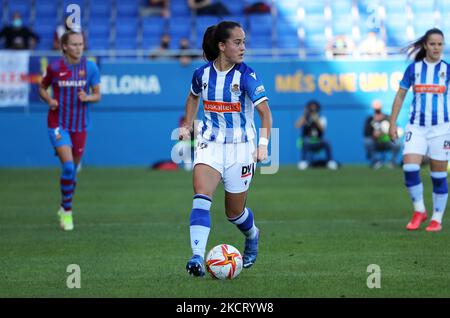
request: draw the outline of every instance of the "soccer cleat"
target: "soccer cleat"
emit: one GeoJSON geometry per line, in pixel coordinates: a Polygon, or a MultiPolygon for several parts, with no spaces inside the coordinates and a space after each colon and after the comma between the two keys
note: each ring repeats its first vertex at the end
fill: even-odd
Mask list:
{"type": "Polygon", "coordinates": [[[198,277],[202,277],[206,274],[205,273],[203,262],[203,258],[199,255],[193,255],[189,260],[187,263],[186,267],[186,271],[191,275],[198,277]]]}
{"type": "Polygon", "coordinates": [[[424,213],[418,212],[414,212],[413,216],[410,222],[406,225],[407,230],[415,230],[419,229],[420,225],[427,220],[427,214],[425,211],[424,213]]]}
{"type": "Polygon", "coordinates": [[[245,242],[245,246],[243,258],[243,266],[244,268],[248,268],[252,266],[256,261],[257,256],[258,252],[258,244],[260,231],[257,228],[257,233],[255,238],[254,239],[250,239],[246,238],[245,242]]]}
{"type": "Polygon", "coordinates": [[[66,212],[61,208],[58,212],[58,215],[61,229],[66,230],[64,231],[69,231],[74,229],[73,219],[71,211],[70,213],[66,212]]]}
{"type": "Polygon", "coordinates": [[[442,227],[440,223],[438,221],[432,220],[429,225],[430,226],[427,226],[425,230],[429,232],[436,232],[441,231],[442,227]]]}

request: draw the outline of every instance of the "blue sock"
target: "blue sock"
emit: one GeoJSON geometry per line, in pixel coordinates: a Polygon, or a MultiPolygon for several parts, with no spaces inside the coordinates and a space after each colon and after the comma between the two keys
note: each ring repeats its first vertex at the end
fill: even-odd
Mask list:
{"type": "Polygon", "coordinates": [[[433,185],[433,214],[432,219],[442,224],[442,218],[445,211],[448,195],[447,172],[431,172],[431,177],[433,185]]]}
{"type": "Polygon", "coordinates": [[[418,212],[425,213],[426,210],[424,205],[423,196],[423,184],[420,178],[420,165],[416,164],[403,164],[404,175],[405,185],[407,187],[409,195],[413,203],[414,207],[414,211],[418,212]]]}
{"type": "Polygon", "coordinates": [[[73,161],[66,161],[62,166],[62,171],[60,181],[60,187],[62,196],[61,203],[61,207],[63,207],[64,211],[72,211],[72,202],[74,189],[75,169],[73,161]]]}
{"type": "Polygon", "coordinates": [[[250,239],[254,239],[256,237],[257,231],[257,227],[255,226],[253,213],[252,213],[251,209],[246,207],[244,210],[238,217],[234,218],[228,218],[229,221],[237,226],[238,228],[246,237],[250,239]]]}
{"type": "Polygon", "coordinates": [[[195,194],[193,200],[193,206],[190,217],[190,233],[191,247],[194,254],[204,257],[206,247],[211,225],[210,214],[210,209],[212,202],[211,198],[205,195],[199,194],[195,194]]]}

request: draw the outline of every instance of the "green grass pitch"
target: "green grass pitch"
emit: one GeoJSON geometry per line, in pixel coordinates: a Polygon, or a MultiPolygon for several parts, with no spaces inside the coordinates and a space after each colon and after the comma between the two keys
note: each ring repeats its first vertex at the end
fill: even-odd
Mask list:
{"type": "MultiPolygon", "coordinates": [[[[410,233],[404,229],[411,215],[411,207],[400,169],[382,169],[374,171],[366,167],[353,166],[334,171],[319,169],[300,172],[293,167],[282,167],[276,175],[256,174],[249,192],[248,205],[254,212],[257,226],[261,229],[260,250],[256,264],[231,281],[189,277],[184,269],[191,252],[189,242],[189,218],[192,201],[192,174],[183,171],[165,172],[140,169],[105,169],[85,167],[79,176],[74,203],[75,230],[69,233],[58,229],[56,216],[59,198],[59,169],[0,169],[0,297],[148,297],[152,298],[173,297],[177,298],[218,297],[240,298],[369,297],[450,297],[450,215],[444,216],[443,231],[430,234],[423,229],[410,233]],[[69,264],[79,264],[81,272],[81,288],[69,289],[66,285],[69,264]],[[367,267],[371,264],[378,264],[381,270],[380,288],[367,288],[368,275],[367,267]]],[[[231,244],[243,251],[244,236],[225,219],[223,187],[219,187],[212,202],[212,226],[207,249],[219,243],[231,244]]],[[[428,170],[422,171],[427,209],[431,210],[431,186],[428,170]]]]}

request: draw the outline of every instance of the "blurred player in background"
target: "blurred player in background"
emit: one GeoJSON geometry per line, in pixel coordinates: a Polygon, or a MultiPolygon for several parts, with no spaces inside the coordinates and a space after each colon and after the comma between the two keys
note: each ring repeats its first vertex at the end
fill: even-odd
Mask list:
{"type": "Polygon", "coordinates": [[[203,100],[204,116],[198,127],[197,145],[194,163],[193,182],[194,191],[193,206],[190,217],[190,236],[193,255],[188,262],[186,268],[189,274],[202,277],[205,273],[203,261],[210,229],[210,210],[213,195],[219,182],[223,181],[225,192],[225,212],[229,221],[237,226],[246,237],[243,258],[243,268],[249,268],[256,260],[258,250],[259,230],[255,225],[253,212],[246,205],[247,193],[255,168],[255,161],[265,161],[268,157],[268,147],[272,118],[264,87],[254,71],[243,62],[245,47],[245,34],[239,23],[224,21],[207,29],[204,35],[202,46],[207,63],[194,72],[190,92],[187,98],[184,125],[180,130],[180,140],[188,139],[194,118],[197,112],[201,95],[203,100]],[[261,118],[262,127],[257,150],[254,143],[256,132],[254,121],[254,111],[255,107],[261,118]]]}
{"type": "Polygon", "coordinates": [[[412,87],[414,96],[410,110],[409,122],[405,131],[405,141],[403,155],[405,183],[414,206],[414,213],[412,219],[407,225],[407,230],[417,230],[427,218],[427,213],[424,205],[423,194],[423,184],[420,178],[420,166],[425,155],[430,158],[430,167],[433,186],[433,213],[431,223],[426,227],[426,231],[440,231],[448,197],[447,170],[450,147],[450,128],[448,106],[448,92],[450,76],[450,67],[441,57],[444,47],[444,36],[441,30],[435,28],[429,30],[420,38],[405,49],[409,52],[408,56],[415,54],[414,61],[407,68],[402,79],[393,104],[389,130],[389,134],[392,140],[398,139],[396,121],[408,89],[412,87]]]}
{"type": "Polygon", "coordinates": [[[65,230],[73,230],[72,205],[72,200],[76,185],[76,166],[80,163],[85,147],[90,118],[89,103],[100,101],[100,74],[96,64],[82,56],[84,47],[83,37],[81,33],[69,30],[61,37],[61,45],[63,57],[51,63],[48,67],[39,88],[39,93],[42,99],[49,105],[48,120],[48,131],[51,142],[62,165],[62,171],[60,181],[60,185],[62,197],[61,204],[58,214],[61,227],[65,230]],[[53,91],[53,97],[48,94],[47,89],[51,84],[53,91]]]}

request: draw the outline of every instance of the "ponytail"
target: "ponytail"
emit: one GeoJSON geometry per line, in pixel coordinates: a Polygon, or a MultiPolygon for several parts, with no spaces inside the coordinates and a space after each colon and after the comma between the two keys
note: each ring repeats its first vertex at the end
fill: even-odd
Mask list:
{"type": "Polygon", "coordinates": [[[429,29],[423,36],[418,39],[401,50],[403,53],[407,53],[408,58],[414,56],[414,61],[416,62],[422,60],[426,57],[426,51],[424,47],[429,37],[433,34],[438,34],[444,37],[443,33],[440,29],[436,28],[432,28],[434,29],[429,29]]]}
{"type": "Polygon", "coordinates": [[[218,45],[221,42],[225,42],[230,36],[230,31],[237,27],[241,28],[240,24],[236,22],[230,21],[223,21],[215,25],[208,27],[204,34],[203,39],[202,47],[203,51],[203,57],[208,61],[214,61],[219,55],[220,51],[218,45]]]}

